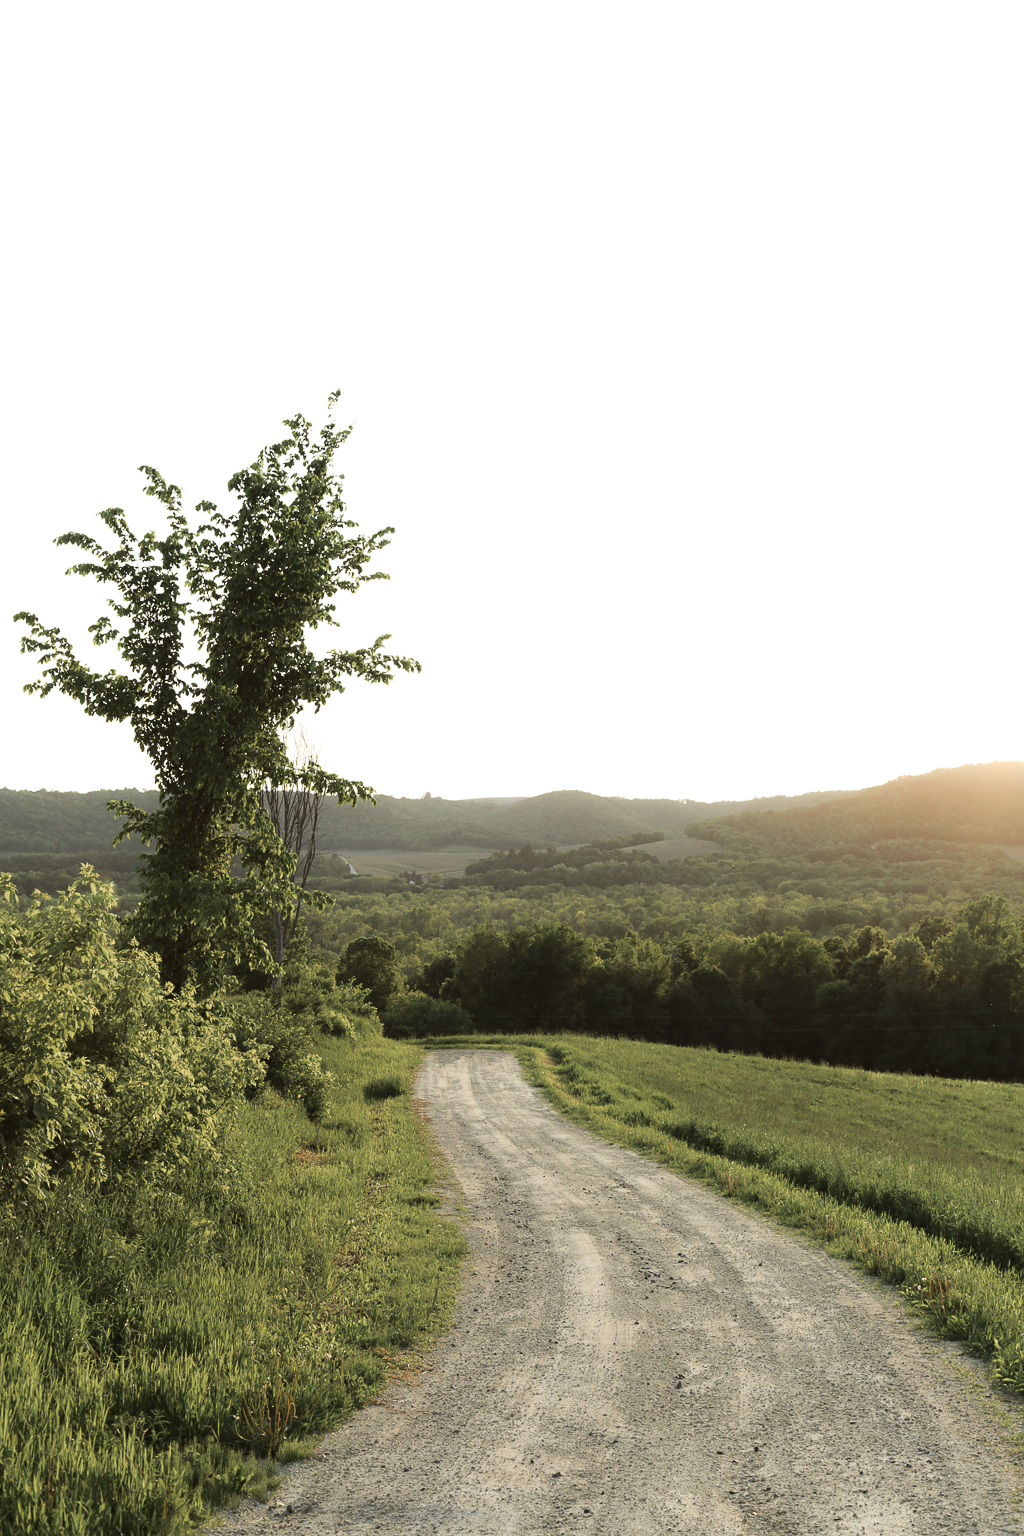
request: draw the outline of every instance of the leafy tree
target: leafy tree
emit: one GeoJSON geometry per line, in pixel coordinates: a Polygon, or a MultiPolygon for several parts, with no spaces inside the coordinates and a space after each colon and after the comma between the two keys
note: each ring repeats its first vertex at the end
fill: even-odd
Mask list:
{"type": "Polygon", "coordinates": [[[402,978],[399,971],[395,946],[387,940],[379,937],[369,936],[352,941],[348,946],[337,973],[338,982],[353,982],[366,989],[369,1002],[381,1013],[385,1012],[394,997],[402,988],[402,978]]]}
{"type": "Polygon", "coordinates": [[[595,960],[591,941],[567,924],[539,923],[528,929],[516,929],[507,936],[508,966],[507,972],[508,994],[507,1005],[512,1017],[521,1021],[520,1027],[528,1030],[545,1028],[566,1029],[579,1028],[583,1019],[585,982],[595,960]]]}
{"type": "Polygon", "coordinates": [[[459,1002],[482,1028],[544,1029],[569,1029],[582,1026],[584,1015],[584,991],[587,976],[595,960],[591,941],[566,924],[542,923],[500,934],[492,925],[478,924],[460,947],[454,976],[444,982],[439,993],[442,1000],[459,1002]]]}
{"type": "MultiPolygon", "coordinates": [[[[224,967],[247,953],[270,969],[274,960],[259,933],[261,916],[294,900],[295,854],[283,845],[259,799],[260,785],[296,782],[281,740],[303,705],[318,709],[353,676],[387,684],[395,669],[419,670],[416,661],[383,653],[386,634],[367,647],[315,657],[306,640],[309,630],[335,621],[333,597],[383,575],[364,571],[394,529],[353,536],[332,458],[349,433],[327,422],[316,439],[302,415],[286,421],[290,436],[266,448],[227,484],[239,503],[229,515],[204,500],[195,508],[205,519],[193,530],[182,511],[180,490],[147,465],[145,493],[162,503],[170,529],[165,538],[133,535],[119,507],[99,514],[116,541],[110,550],[83,533],[67,533],[55,542],[77,546],[88,558],[70,569],[113,588],[109,602],[120,628],[105,614],[90,628],[96,645],[115,642],[125,670],[94,671],[77,659],[66,637],[27,612],[15,616],[29,625],[21,650],[39,654],[43,677],[26,688],[43,696],[57,688],[103,719],[131,721],[136,740],[153,762],[160,807],[150,814],[125,801],[110,804],[126,820],[119,837],[136,835],[148,846],[141,878],[143,900],[130,925],[140,945],[161,955],[163,980],[207,996],[219,986],[224,967]],[[245,878],[232,877],[232,860],[240,861],[245,878]]],[[[311,787],[350,805],[373,797],[367,786],[316,769],[311,787]]]]}
{"type": "Polygon", "coordinates": [[[434,999],[440,999],[444,984],[455,977],[457,968],[457,957],[453,951],[446,950],[425,965],[417,985],[419,990],[434,999]]]}
{"type": "Polygon", "coordinates": [[[664,1021],[662,999],[671,975],[672,957],[654,940],[640,937],[635,931],[629,931],[612,945],[587,976],[586,1021],[589,1028],[601,1033],[634,1033],[658,1035],[664,1021]]]}

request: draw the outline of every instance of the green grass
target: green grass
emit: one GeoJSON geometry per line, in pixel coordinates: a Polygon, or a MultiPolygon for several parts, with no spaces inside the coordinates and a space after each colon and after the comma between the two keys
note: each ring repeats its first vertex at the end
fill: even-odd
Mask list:
{"type": "Polygon", "coordinates": [[[995,1380],[1015,1392],[1024,1393],[1024,1086],[893,1075],[634,1042],[573,1036],[486,1036],[432,1044],[503,1046],[516,1052],[528,1078],[575,1122],[758,1208],[899,1288],[936,1330],[989,1358],[995,1380]]]}
{"type": "Polygon", "coordinates": [[[388,1041],[323,1040],[322,1055],[338,1080],[326,1121],[314,1128],[301,1108],[269,1095],[243,1109],[228,1138],[237,1173],[228,1194],[183,1188],[154,1202],[107,1190],[100,1198],[66,1189],[40,1221],[9,1218],[0,1223],[0,1521],[2,1536],[42,1533],[175,1532],[195,1524],[224,1502],[271,1487],[276,1463],[292,1458],[379,1391],[402,1353],[426,1341],[450,1317],[464,1242],[456,1225],[438,1218],[429,1189],[436,1167],[427,1134],[409,1104],[409,1089],[422,1048],[388,1041]]]}

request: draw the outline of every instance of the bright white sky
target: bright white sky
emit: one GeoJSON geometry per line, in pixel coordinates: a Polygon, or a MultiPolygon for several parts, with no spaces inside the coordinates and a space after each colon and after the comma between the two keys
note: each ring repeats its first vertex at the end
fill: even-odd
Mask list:
{"type": "Polygon", "coordinates": [[[70,701],[21,694],[34,670],[7,615],[26,607],[79,641],[103,601],[50,540],[70,528],[102,533],[95,512],[121,504],[138,528],[154,525],[135,465],[151,462],[186,493],[230,504],[224,484],[299,409],[320,425],[333,386],[355,431],[343,454],[349,509],[365,531],[393,522],[398,532],[380,564],[392,577],[343,602],[335,644],[354,648],[385,630],[424,670],[385,689],[354,685],[312,722],[325,766],[396,795],[534,794],[553,789],[708,799],[857,786],[960,762],[1024,758],[1019,698],[1024,220],[1022,192],[1024,10],[1016,3],[746,0],[303,3],[64,4],[12,9],[4,32],[3,519],[0,784],[81,790],[153,782],[127,730],[89,719],[70,701]]]}

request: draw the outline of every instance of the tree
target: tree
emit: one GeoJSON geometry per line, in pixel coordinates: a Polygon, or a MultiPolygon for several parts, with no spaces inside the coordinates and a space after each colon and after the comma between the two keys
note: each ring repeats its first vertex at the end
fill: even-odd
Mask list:
{"type": "MultiPolygon", "coordinates": [[[[394,532],[389,526],[370,536],[352,535],[332,457],[349,434],[328,421],[316,439],[301,414],[285,422],[290,436],[266,448],[227,483],[239,504],[227,515],[205,500],[195,509],[205,519],[193,530],[181,510],[181,491],[147,465],[145,491],[166,509],[168,536],[133,535],[119,507],[99,513],[117,543],[109,551],[84,533],[67,533],[55,542],[77,546],[89,557],[70,569],[113,587],[109,602],[120,628],[105,614],[89,629],[97,646],[115,642],[125,670],[94,671],[78,660],[64,635],[25,612],[15,616],[30,626],[21,650],[40,655],[43,678],[26,686],[43,697],[55,688],[80,702],[90,715],[131,722],[136,740],[153,762],[160,808],[149,815],[128,802],[111,802],[110,809],[127,819],[118,838],[137,835],[144,844],[141,904],[130,925],[141,946],[160,954],[163,980],[208,995],[219,986],[225,965],[247,957],[270,970],[274,960],[257,931],[259,915],[292,899],[295,855],[284,846],[259,798],[260,785],[296,783],[281,740],[304,704],[317,710],[353,676],[388,684],[395,670],[419,671],[417,661],[384,653],[385,634],[368,647],[316,657],[307,643],[308,630],[336,622],[333,596],[385,576],[363,570],[394,532]],[[245,877],[233,878],[232,860],[239,861],[245,877]]],[[[349,804],[373,798],[369,787],[316,769],[317,789],[349,804]]]]}
{"type": "Polygon", "coordinates": [[[392,999],[401,989],[402,983],[398,968],[396,947],[383,937],[369,936],[350,941],[336,974],[339,982],[354,982],[367,989],[368,999],[381,1014],[386,1011],[392,999]]]}

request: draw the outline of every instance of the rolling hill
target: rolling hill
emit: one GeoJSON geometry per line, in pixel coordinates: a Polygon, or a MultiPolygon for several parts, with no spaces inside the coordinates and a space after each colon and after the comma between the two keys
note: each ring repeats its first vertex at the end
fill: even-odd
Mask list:
{"type": "Polygon", "coordinates": [[[727,817],[695,819],[689,830],[692,837],[713,837],[731,849],[752,853],[755,849],[776,846],[798,849],[818,848],[823,853],[848,845],[862,848],[899,839],[1004,846],[1024,844],[1024,762],[995,762],[935,770],[923,775],[901,777],[853,794],[811,805],[792,806],[782,811],[752,806],[727,817]]]}
{"type": "MultiPolygon", "coordinates": [[[[566,790],[522,798],[447,800],[438,797],[411,799],[380,795],[377,806],[340,807],[332,803],[323,808],[319,843],[323,850],[394,849],[427,852],[454,846],[491,850],[531,842],[539,846],[574,845],[646,831],[663,831],[667,837],[682,837],[693,820],[808,806],[853,792],[821,792],[793,797],[778,796],[743,802],[619,798],[566,790]]],[[[105,809],[108,799],[125,797],[151,810],[157,806],[157,793],[126,789],[82,793],[2,789],[0,793],[0,854],[58,854],[109,847],[119,825],[105,809]]]]}

